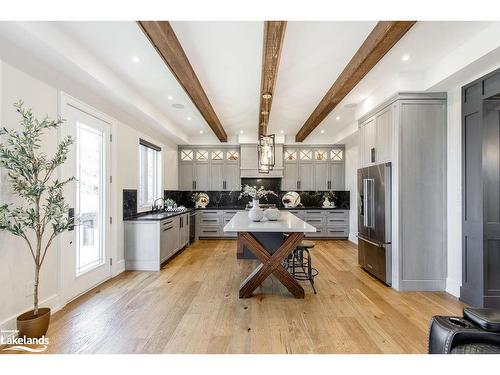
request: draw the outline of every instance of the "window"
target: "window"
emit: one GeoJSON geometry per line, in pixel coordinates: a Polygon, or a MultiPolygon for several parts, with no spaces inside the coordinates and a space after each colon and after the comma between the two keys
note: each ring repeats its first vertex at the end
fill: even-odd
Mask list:
{"type": "Polygon", "coordinates": [[[141,139],[140,138],[139,153],[139,178],[138,201],[138,210],[141,211],[148,210],[152,207],[154,200],[163,196],[161,189],[161,148],[141,139]]]}

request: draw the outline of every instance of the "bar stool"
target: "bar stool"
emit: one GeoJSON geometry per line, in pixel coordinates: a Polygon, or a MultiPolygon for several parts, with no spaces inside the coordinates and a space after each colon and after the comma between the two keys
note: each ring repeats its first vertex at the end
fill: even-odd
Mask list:
{"type": "Polygon", "coordinates": [[[312,261],[309,250],[315,247],[314,242],[307,240],[302,240],[300,244],[292,252],[288,257],[285,265],[289,273],[297,280],[305,281],[309,281],[315,294],[317,294],[314,283],[314,277],[318,275],[318,270],[312,267],[312,261]]]}

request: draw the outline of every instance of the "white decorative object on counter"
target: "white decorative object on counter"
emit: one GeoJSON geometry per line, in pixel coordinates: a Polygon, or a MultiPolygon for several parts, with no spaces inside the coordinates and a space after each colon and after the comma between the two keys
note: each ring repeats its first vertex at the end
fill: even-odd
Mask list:
{"type": "Polygon", "coordinates": [[[323,204],[323,207],[327,208],[332,207],[332,203],[329,201],[328,197],[325,197],[323,204]]]}
{"type": "Polygon", "coordinates": [[[197,208],[206,208],[210,200],[209,197],[206,193],[197,193],[196,197],[195,206],[197,208]]]}
{"type": "Polygon", "coordinates": [[[264,215],[268,220],[273,221],[279,220],[279,219],[281,215],[279,210],[275,208],[269,208],[264,211],[264,215]]]}
{"type": "Polygon", "coordinates": [[[300,196],[297,192],[293,191],[294,192],[288,192],[283,196],[282,201],[286,208],[292,208],[296,207],[300,204],[301,198],[300,200],[300,196]]]}
{"type": "Polygon", "coordinates": [[[252,207],[248,212],[248,217],[253,221],[259,221],[263,219],[264,217],[264,211],[260,208],[258,199],[253,199],[252,206],[252,207]]]}

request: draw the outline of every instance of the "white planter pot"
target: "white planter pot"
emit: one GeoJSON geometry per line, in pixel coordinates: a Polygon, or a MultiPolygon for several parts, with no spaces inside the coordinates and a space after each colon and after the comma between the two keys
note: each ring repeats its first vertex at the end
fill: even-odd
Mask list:
{"type": "Polygon", "coordinates": [[[248,213],[248,217],[253,221],[261,221],[264,216],[264,212],[259,206],[259,200],[255,199],[253,201],[252,207],[249,211],[248,213]]]}

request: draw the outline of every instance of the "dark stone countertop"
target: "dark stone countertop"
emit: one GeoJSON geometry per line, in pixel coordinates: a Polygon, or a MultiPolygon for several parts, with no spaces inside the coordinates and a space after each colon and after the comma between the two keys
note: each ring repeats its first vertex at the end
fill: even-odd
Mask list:
{"type": "Polygon", "coordinates": [[[172,212],[166,212],[168,211],[160,212],[146,212],[124,218],[123,221],[160,221],[181,215],[187,213],[195,211],[195,208],[188,208],[184,211],[172,212]]]}
{"type": "MultiPolygon", "coordinates": [[[[160,221],[181,215],[187,213],[200,210],[200,211],[207,210],[245,210],[245,208],[240,206],[241,207],[233,206],[216,207],[212,207],[200,208],[187,208],[186,210],[177,212],[154,212],[156,213],[148,212],[140,213],[136,215],[130,216],[123,219],[125,221],[160,221]]],[[[289,208],[281,207],[276,207],[280,210],[347,210],[342,208],[335,208],[313,207],[305,207],[300,207],[289,208]]]]}

